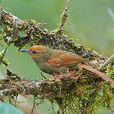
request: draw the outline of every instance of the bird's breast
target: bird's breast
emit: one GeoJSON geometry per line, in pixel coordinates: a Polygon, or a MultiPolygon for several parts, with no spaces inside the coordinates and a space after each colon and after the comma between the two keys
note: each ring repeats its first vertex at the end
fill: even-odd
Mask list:
{"type": "Polygon", "coordinates": [[[46,63],[37,64],[38,67],[44,72],[49,73],[47,74],[59,73],[65,71],[67,69],[64,67],[54,67],[45,62],[46,63]]]}

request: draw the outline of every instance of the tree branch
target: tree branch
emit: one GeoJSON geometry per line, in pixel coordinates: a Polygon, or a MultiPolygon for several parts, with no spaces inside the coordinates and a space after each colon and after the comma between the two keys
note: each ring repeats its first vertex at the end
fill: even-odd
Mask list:
{"type": "MultiPolygon", "coordinates": [[[[105,107],[110,106],[111,108],[109,101],[111,101],[114,97],[114,89],[109,82],[105,82],[100,78],[99,78],[94,74],[93,73],[86,70],[77,68],[76,71],[75,78],[70,77],[72,76],[68,72],[65,74],[60,75],[59,80],[52,80],[46,79],[41,81],[37,80],[22,80],[21,77],[9,71],[7,71],[7,78],[2,80],[0,80],[0,93],[1,97],[12,95],[24,94],[25,95],[32,95],[36,96],[40,95],[42,100],[43,99],[47,99],[51,102],[53,103],[57,103],[62,111],[62,112],[71,113],[75,113],[75,112],[83,109],[82,113],[83,112],[90,110],[92,111],[94,104],[94,109],[97,105],[97,102],[100,106],[105,107]],[[98,94],[102,91],[102,95],[98,94]]],[[[75,43],[70,39],[67,36],[64,32],[63,28],[65,24],[67,16],[67,11],[68,9],[66,8],[62,16],[60,27],[55,30],[49,31],[46,29],[43,23],[38,23],[33,20],[22,20],[15,16],[10,13],[9,13],[4,10],[1,11],[1,19],[0,21],[2,25],[2,29],[1,33],[4,41],[9,47],[11,43],[15,45],[19,50],[25,46],[29,45],[33,45],[37,44],[46,45],[52,48],[60,49],[70,51],[75,53],[85,58],[89,61],[89,65],[97,69],[100,69],[101,64],[102,64],[106,61],[106,57],[104,57],[89,49],[87,49],[83,46],[75,43]]],[[[112,63],[109,62],[108,65],[103,65],[102,72],[107,73],[108,77],[114,78],[114,69],[112,63]]],[[[3,62],[3,57],[1,56],[0,62],[4,63],[3,62]]]]}

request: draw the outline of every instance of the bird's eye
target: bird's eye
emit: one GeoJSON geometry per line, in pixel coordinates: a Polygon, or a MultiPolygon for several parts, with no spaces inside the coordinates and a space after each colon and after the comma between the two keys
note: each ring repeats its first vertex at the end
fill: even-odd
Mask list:
{"type": "Polygon", "coordinates": [[[32,54],[36,54],[38,52],[34,50],[33,49],[32,54]]]}

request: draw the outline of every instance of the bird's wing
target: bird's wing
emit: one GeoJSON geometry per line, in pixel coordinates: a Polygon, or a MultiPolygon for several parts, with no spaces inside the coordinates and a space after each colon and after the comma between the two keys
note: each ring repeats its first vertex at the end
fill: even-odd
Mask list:
{"type": "Polygon", "coordinates": [[[53,57],[49,59],[48,59],[47,63],[51,65],[51,66],[58,67],[68,66],[73,64],[80,63],[85,61],[86,60],[81,57],[75,54],[71,53],[66,53],[68,54],[61,54],[56,57],[57,58],[53,57]]]}

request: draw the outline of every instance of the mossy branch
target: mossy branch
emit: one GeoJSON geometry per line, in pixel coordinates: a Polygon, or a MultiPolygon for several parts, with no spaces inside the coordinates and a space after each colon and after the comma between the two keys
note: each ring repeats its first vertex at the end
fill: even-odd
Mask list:
{"type": "MultiPolygon", "coordinates": [[[[34,81],[30,80],[23,80],[17,75],[7,71],[7,78],[2,80],[0,80],[0,93],[1,97],[6,96],[22,94],[32,95],[36,96],[40,95],[42,100],[43,99],[47,99],[51,102],[53,103],[57,103],[62,111],[62,112],[69,113],[83,112],[82,113],[88,112],[92,112],[95,108],[100,106],[102,107],[111,108],[111,104],[110,102],[114,97],[114,89],[111,85],[110,83],[104,81],[91,72],[87,71],[83,69],[76,69],[77,73],[76,74],[77,79],[70,77],[68,73],[64,74],[60,77],[59,81],[46,79],[41,81],[35,80],[34,81]]],[[[68,8],[67,6],[65,10],[63,13],[61,20],[60,26],[56,30],[48,31],[45,27],[43,23],[37,23],[36,21],[32,20],[22,20],[15,16],[9,13],[4,10],[1,11],[1,16],[0,21],[2,25],[2,29],[1,31],[2,37],[7,46],[10,46],[10,44],[14,44],[18,49],[19,50],[24,47],[28,45],[30,46],[32,45],[39,44],[48,46],[52,48],[61,49],[73,52],[81,56],[89,61],[89,65],[97,69],[100,69],[102,72],[107,73],[108,77],[114,78],[114,70],[113,63],[108,61],[109,62],[106,62],[107,58],[98,54],[94,51],[87,49],[83,46],[77,43],[75,43],[70,39],[67,36],[64,32],[63,28],[67,18],[68,8]]],[[[0,62],[3,63],[4,57],[0,55],[0,62]]]]}
{"type": "Polygon", "coordinates": [[[92,51],[88,50],[90,49],[85,49],[82,45],[78,44],[77,45],[70,39],[68,39],[67,35],[63,32],[59,32],[57,31],[61,31],[61,26],[63,27],[66,21],[66,18],[62,18],[66,15],[66,10],[62,17],[61,23],[63,23],[62,26],[60,23],[60,28],[58,28],[55,30],[49,31],[45,28],[44,27],[45,24],[41,23],[38,23],[33,20],[26,20],[24,21],[9,13],[8,13],[4,10],[2,10],[1,15],[1,21],[0,21],[2,25],[3,31],[3,36],[5,43],[7,43],[9,45],[13,43],[14,45],[20,49],[25,46],[30,45],[38,44],[45,45],[46,45],[53,48],[61,49],[65,50],[72,51],[86,58],[94,59],[94,58],[98,56],[97,54],[92,51]],[[20,34],[23,33],[24,35],[20,34]]]}

